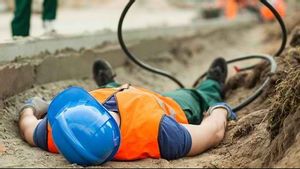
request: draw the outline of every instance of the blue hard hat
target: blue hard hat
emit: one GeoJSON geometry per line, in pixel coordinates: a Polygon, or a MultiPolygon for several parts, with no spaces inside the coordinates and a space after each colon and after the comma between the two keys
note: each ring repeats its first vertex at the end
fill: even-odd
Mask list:
{"type": "Polygon", "coordinates": [[[50,104],[48,111],[49,122],[52,129],[53,140],[59,151],[70,163],[78,164],[84,166],[96,165],[104,163],[113,159],[119,148],[120,144],[120,130],[116,122],[107,109],[103,106],[93,97],[89,93],[83,89],[78,87],[72,87],[57,95],[50,104]]]}

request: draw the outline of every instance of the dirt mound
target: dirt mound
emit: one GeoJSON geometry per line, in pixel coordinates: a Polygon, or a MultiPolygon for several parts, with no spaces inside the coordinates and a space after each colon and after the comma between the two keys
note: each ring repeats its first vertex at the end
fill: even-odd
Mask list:
{"type": "MultiPolygon", "coordinates": [[[[264,166],[273,166],[285,156],[287,156],[286,152],[295,144],[299,141],[297,137],[300,133],[299,129],[300,125],[300,43],[295,43],[300,41],[298,31],[296,31],[293,37],[294,40],[291,42],[292,47],[288,49],[284,57],[279,59],[282,67],[285,68],[277,72],[277,80],[279,83],[275,88],[274,94],[271,100],[271,105],[269,125],[268,129],[270,133],[272,141],[269,149],[266,153],[266,158],[264,162],[264,166]]],[[[293,167],[300,166],[299,158],[294,160],[292,156],[288,162],[295,161],[299,164],[293,167]]],[[[299,143],[297,146],[300,147],[299,143]]]]}
{"type": "MultiPolygon", "coordinates": [[[[228,132],[230,138],[238,149],[234,153],[231,159],[232,161],[237,160],[243,162],[238,162],[237,167],[299,167],[300,163],[299,159],[300,155],[300,133],[299,129],[300,125],[300,43],[300,28],[295,28],[290,45],[285,51],[282,56],[276,58],[278,65],[278,69],[275,75],[273,75],[270,84],[266,88],[262,96],[248,107],[248,112],[242,111],[238,114],[241,118],[238,123],[230,127],[228,132]],[[259,111],[252,113],[249,110],[253,111],[258,109],[259,111]]],[[[227,84],[227,97],[231,98],[243,91],[252,89],[263,81],[268,75],[269,66],[265,63],[260,63],[253,71],[240,73],[230,79],[227,84]]]]}

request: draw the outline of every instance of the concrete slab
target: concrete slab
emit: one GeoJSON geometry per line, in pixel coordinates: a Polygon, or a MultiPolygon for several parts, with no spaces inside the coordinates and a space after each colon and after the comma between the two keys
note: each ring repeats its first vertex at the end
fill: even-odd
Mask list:
{"type": "MultiPolygon", "coordinates": [[[[126,62],[127,58],[123,52],[120,48],[115,46],[115,47],[107,49],[89,50],[85,50],[81,52],[76,52],[64,53],[62,57],[58,57],[50,56],[44,59],[36,68],[36,79],[35,83],[40,84],[69,79],[78,79],[90,78],[92,74],[92,66],[94,62],[98,59],[104,59],[110,62],[113,67],[118,67],[122,65],[126,62]]],[[[167,41],[162,40],[159,39],[155,40],[151,40],[145,41],[141,43],[132,44],[129,48],[133,53],[138,54],[139,58],[143,59],[150,57],[159,53],[166,50],[169,46],[167,41]]]]}
{"type": "Polygon", "coordinates": [[[20,64],[8,64],[10,65],[2,66],[0,69],[0,85],[1,83],[0,92],[0,100],[20,92],[24,91],[24,90],[29,88],[34,84],[35,76],[34,70],[34,66],[29,64],[24,64],[18,65],[20,64]]]}

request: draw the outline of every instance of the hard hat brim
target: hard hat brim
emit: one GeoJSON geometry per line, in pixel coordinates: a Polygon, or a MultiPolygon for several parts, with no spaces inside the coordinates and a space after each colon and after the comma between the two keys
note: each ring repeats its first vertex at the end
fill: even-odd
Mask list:
{"type": "Polygon", "coordinates": [[[71,87],[59,93],[55,98],[54,96],[54,98],[49,106],[48,111],[48,115],[50,126],[52,125],[58,116],[62,113],[63,113],[66,108],[71,106],[74,104],[84,104],[97,105],[97,108],[102,112],[107,112],[109,116],[113,118],[105,107],[101,104],[91,95],[85,90],[83,88],[79,87],[71,87]]]}

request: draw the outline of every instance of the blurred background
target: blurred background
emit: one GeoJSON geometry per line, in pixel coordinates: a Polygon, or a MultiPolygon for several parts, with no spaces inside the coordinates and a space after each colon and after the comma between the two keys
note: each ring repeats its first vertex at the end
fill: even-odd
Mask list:
{"type": "MultiPolygon", "coordinates": [[[[231,19],[243,16],[243,19],[250,19],[259,16],[259,11],[253,7],[258,6],[256,0],[238,0],[239,5],[238,7],[232,4],[231,0],[178,0],[138,0],[135,6],[131,11],[125,24],[125,29],[166,26],[172,26],[185,25],[194,22],[205,22],[207,19],[227,17],[225,18],[231,19]],[[248,13],[251,17],[247,17],[248,13]],[[206,20],[202,20],[204,16],[206,20]]],[[[124,7],[128,1],[112,0],[58,0],[57,11],[54,22],[49,25],[48,23],[43,23],[42,14],[44,0],[32,0],[32,14],[30,22],[30,26],[29,35],[35,37],[48,35],[46,36],[72,35],[98,31],[107,29],[115,31],[117,27],[117,23],[120,15],[124,7]]],[[[0,0],[0,18],[1,22],[0,27],[0,43],[10,41],[12,40],[12,28],[11,23],[14,17],[15,3],[24,3],[30,0],[0,0]]],[[[296,4],[300,4],[299,0],[288,0],[287,5],[292,8],[296,4]]],[[[25,17],[25,15],[18,10],[20,17],[25,17]]],[[[24,29],[22,25],[17,25],[18,29],[24,29]]],[[[21,23],[23,18],[18,18],[21,23]]],[[[19,36],[17,34],[13,36],[19,36]]]]}
{"type": "MultiPolygon", "coordinates": [[[[127,1],[111,0],[68,0],[60,0],[58,3],[57,17],[55,21],[55,28],[57,33],[66,35],[73,34],[80,34],[86,32],[92,32],[105,29],[116,30],[119,17],[127,1]]],[[[194,16],[196,12],[185,9],[175,9],[176,7],[167,1],[155,0],[138,0],[135,7],[134,7],[128,16],[130,20],[130,24],[127,24],[125,29],[164,25],[176,25],[187,24],[194,16]]],[[[0,27],[0,41],[11,40],[11,22],[13,18],[14,6],[14,0],[0,0],[0,18],[1,22],[0,27]]],[[[33,0],[32,7],[32,13],[30,35],[33,36],[41,36],[44,32],[42,26],[41,11],[42,13],[43,0],[33,0]]]]}

